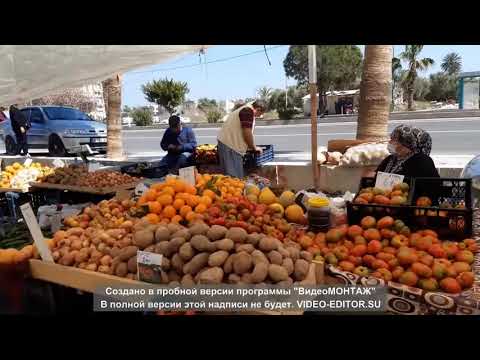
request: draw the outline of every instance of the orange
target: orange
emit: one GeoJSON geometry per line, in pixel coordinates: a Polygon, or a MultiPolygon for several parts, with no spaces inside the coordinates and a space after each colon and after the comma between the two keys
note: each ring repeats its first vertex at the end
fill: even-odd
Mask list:
{"type": "Polygon", "coordinates": [[[209,207],[212,203],[212,198],[208,197],[210,196],[203,195],[205,196],[201,196],[199,200],[201,204],[203,204],[207,207],[209,207]]]}
{"type": "Polygon", "coordinates": [[[159,223],[160,219],[161,218],[157,215],[158,214],[150,213],[146,215],[145,218],[147,220],[152,224],[156,224],[159,223]]]}
{"type": "Polygon", "coordinates": [[[163,188],[162,193],[171,194],[169,195],[173,196],[175,195],[175,191],[173,187],[169,186],[167,186],[163,188]]]}
{"type": "Polygon", "coordinates": [[[157,200],[160,204],[164,206],[169,205],[170,205],[173,203],[173,199],[172,195],[168,194],[164,194],[160,196],[159,196],[157,200]]]}
{"type": "Polygon", "coordinates": [[[201,174],[197,174],[195,177],[196,183],[197,183],[202,180],[203,180],[203,176],[201,174]]]}
{"type": "Polygon", "coordinates": [[[206,212],[207,208],[207,206],[205,204],[201,203],[195,207],[195,212],[201,214],[205,212],[206,212]]]}
{"type": "Polygon", "coordinates": [[[155,190],[159,192],[163,189],[164,186],[165,188],[165,184],[163,183],[156,183],[154,184],[149,188],[155,190]]]}
{"type": "Polygon", "coordinates": [[[184,191],[185,189],[186,184],[185,183],[183,180],[176,180],[175,185],[174,183],[173,187],[175,191],[175,192],[180,193],[184,191]]]}
{"type": "Polygon", "coordinates": [[[177,179],[173,177],[167,177],[167,180],[165,182],[166,185],[171,187],[174,186],[177,181],[177,179]]]}
{"type": "Polygon", "coordinates": [[[181,199],[185,201],[187,200],[190,195],[191,194],[189,194],[185,192],[180,192],[182,193],[177,193],[176,195],[176,199],[181,199]]]}
{"type": "Polygon", "coordinates": [[[150,201],[155,201],[158,196],[158,195],[157,191],[153,189],[149,189],[145,194],[147,200],[150,201]]]}
{"type": "Polygon", "coordinates": [[[216,198],[216,194],[212,191],[213,190],[207,189],[203,191],[203,196],[207,196],[211,198],[213,200],[217,199],[216,198]]]}
{"type": "Polygon", "coordinates": [[[186,202],[187,202],[187,204],[193,208],[199,204],[199,197],[195,195],[193,195],[189,197],[186,202]]]}
{"type": "Polygon", "coordinates": [[[204,174],[203,176],[203,180],[206,182],[210,181],[212,178],[213,177],[209,174],[204,174]]]}
{"type": "Polygon", "coordinates": [[[188,206],[189,205],[185,205],[183,206],[182,206],[179,212],[182,217],[186,218],[186,217],[188,213],[192,212],[192,207],[188,206]]]}
{"type": "Polygon", "coordinates": [[[174,215],[176,216],[172,217],[171,222],[173,223],[177,223],[177,224],[181,222],[183,220],[182,216],[178,215],[174,215]]]}
{"type": "Polygon", "coordinates": [[[148,201],[146,195],[144,195],[140,197],[137,203],[140,206],[147,204],[148,201]]]}
{"type": "Polygon", "coordinates": [[[178,198],[173,202],[173,206],[176,210],[180,210],[185,204],[185,200],[178,198]]]}
{"type": "Polygon", "coordinates": [[[191,211],[185,216],[185,219],[189,222],[195,219],[196,219],[197,214],[195,212],[191,211]]]}
{"type": "Polygon", "coordinates": [[[190,185],[186,185],[185,190],[185,192],[192,195],[196,195],[197,194],[197,190],[194,186],[190,185]]]}
{"type": "Polygon", "coordinates": [[[176,210],[173,206],[169,205],[163,209],[162,215],[167,218],[173,218],[176,214],[176,210]]]}
{"type": "Polygon", "coordinates": [[[162,210],[162,206],[159,202],[155,201],[148,203],[150,213],[160,214],[160,213],[162,210]]]}

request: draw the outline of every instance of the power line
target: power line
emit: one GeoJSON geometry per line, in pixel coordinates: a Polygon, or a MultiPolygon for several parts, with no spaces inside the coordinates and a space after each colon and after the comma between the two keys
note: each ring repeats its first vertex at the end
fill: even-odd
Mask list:
{"type": "MultiPolygon", "coordinates": [[[[206,62],[203,64],[209,64],[214,63],[223,62],[251,55],[265,52],[268,50],[272,50],[283,47],[284,47],[289,45],[277,45],[279,46],[274,46],[260,50],[254,51],[247,53],[242,54],[225,58],[217,59],[206,62]]],[[[150,70],[142,71],[137,71],[131,72],[131,74],[152,73],[162,71],[170,71],[174,70],[195,67],[203,65],[200,63],[201,64],[195,63],[197,64],[193,64],[180,66],[168,68],[150,70]]]]}

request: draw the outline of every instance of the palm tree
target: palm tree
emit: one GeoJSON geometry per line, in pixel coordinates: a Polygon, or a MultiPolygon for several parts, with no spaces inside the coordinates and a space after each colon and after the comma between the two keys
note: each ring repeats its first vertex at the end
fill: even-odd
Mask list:
{"type": "Polygon", "coordinates": [[[409,111],[414,110],[414,93],[415,89],[414,87],[417,76],[417,71],[424,71],[429,67],[434,64],[434,59],[428,58],[418,59],[419,55],[423,48],[423,45],[406,45],[405,51],[400,54],[400,58],[408,63],[408,71],[406,79],[406,86],[408,109],[409,111]]]}
{"type": "Polygon", "coordinates": [[[268,104],[270,98],[272,94],[272,89],[266,86],[263,86],[257,90],[257,96],[268,104]]]}
{"type": "Polygon", "coordinates": [[[397,86],[401,79],[402,67],[400,58],[394,57],[392,59],[392,97],[391,102],[392,100],[392,105],[394,105],[394,96],[395,90],[397,86]]]}
{"type": "Polygon", "coordinates": [[[110,78],[102,82],[104,89],[104,95],[107,117],[107,157],[115,159],[120,159],[124,157],[123,151],[122,132],[121,109],[121,75],[117,75],[116,77],[110,78]]]}
{"type": "Polygon", "coordinates": [[[441,64],[441,69],[446,73],[449,75],[457,75],[461,70],[462,64],[462,60],[459,54],[455,53],[456,52],[451,52],[446,55],[443,59],[442,63],[441,64]]]}
{"type": "Polygon", "coordinates": [[[393,49],[391,45],[366,45],[363,66],[362,80],[360,86],[359,112],[357,128],[357,139],[372,141],[381,140],[386,139],[389,115],[392,79],[392,61],[393,49]]]}

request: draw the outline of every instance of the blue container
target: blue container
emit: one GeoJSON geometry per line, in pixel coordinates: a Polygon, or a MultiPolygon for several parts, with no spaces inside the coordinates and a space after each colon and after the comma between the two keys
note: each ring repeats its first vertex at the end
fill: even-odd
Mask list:
{"type": "Polygon", "coordinates": [[[247,153],[244,158],[244,169],[250,169],[261,166],[263,164],[274,160],[274,149],[273,145],[259,145],[257,146],[263,149],[262,154],[258,154],[251,152],[247,153]]]}

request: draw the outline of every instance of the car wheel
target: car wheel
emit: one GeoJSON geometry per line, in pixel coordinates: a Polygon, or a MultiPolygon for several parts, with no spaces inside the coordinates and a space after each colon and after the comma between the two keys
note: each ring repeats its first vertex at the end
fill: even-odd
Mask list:
{"type": "Polygon", "coordinates": [[[67,152],[64,146],[62,140],[57,136],[55,135],[50,137],[48,148],[49,154],[52,156],[66,156],[67,152]]]}
{"type": "Polygon", "coordinates": [[[16,143],[12,137],[11,136],[7,136],[5,142],[6,154],[9,155],[15,155],[16,153],[17,148],[16,143]]]}

